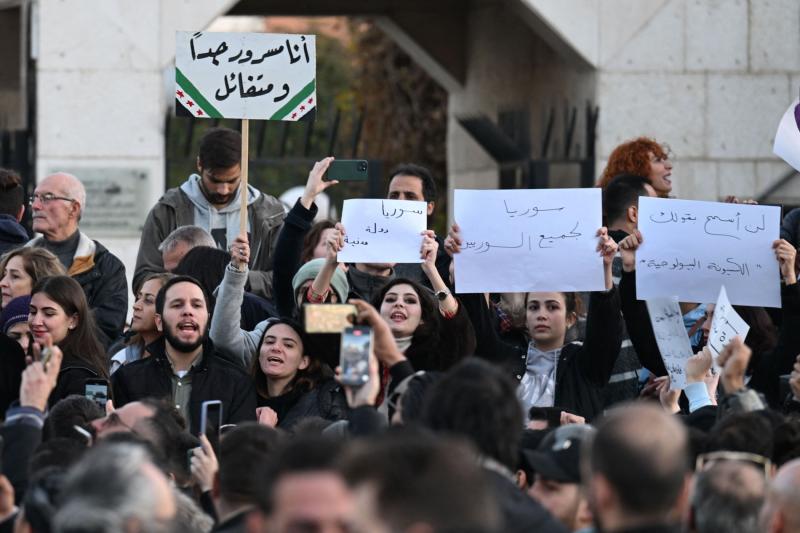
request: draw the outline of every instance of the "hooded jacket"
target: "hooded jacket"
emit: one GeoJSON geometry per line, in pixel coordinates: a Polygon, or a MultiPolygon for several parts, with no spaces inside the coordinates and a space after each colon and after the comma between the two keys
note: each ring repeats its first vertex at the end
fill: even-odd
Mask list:
{"type": "MultiPolygon", "coordinates": [[[[164,271],[162,256],[157,247],[176,228],[187,225],[196,225],[210,231],[223,225],[226,229],[224,242],[229,245],[239,232],[240,193],[238,189],[233,200],[221,209],[214,208],[204,196],[200,187],[200,175],[193,174],[178,188],[169,189],[151,210],[143,227],[132,285],[137,288],[148,274],[164,271]]],[[[274,197],[264,194],[248,185],[248,230],[251,249],[248,280],[251,292],[269,299],[272,293],[272,252],[285,216],[283,204],[274,197]]],[[[215,241],[220,242],[221,235],[215,235],[215,241]]]]}
{"type": "MultiPolygon", "coordinates": [[[[106,348],[122,334],[127,315],[128,299],[127,280],[123,263],[100,243],[91,239],[81,231],[72,265],[66,273],[81,285],[100,331],[99,339],[106,348]]],[[[43,237],[36,237],[25,245],[34,247],[42,245],[43,237]]]]}

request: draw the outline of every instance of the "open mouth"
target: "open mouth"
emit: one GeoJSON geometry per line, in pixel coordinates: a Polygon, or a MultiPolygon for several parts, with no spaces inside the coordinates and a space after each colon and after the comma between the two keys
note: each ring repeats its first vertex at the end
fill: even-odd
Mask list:
{"type": "Polygon", "coordinates": [[[195,332],[199,330],[199,326],[193,322],[182,322],[178,324],[177,329],[182,332],[195,332]]]}
{"type": "Polygon", "coordinates": [[[395,322],[400,322],[405,321],[407,317],[402,312],[396,311],[397,312],[393,312],[390,316],[390,320],[394,321],[395,322]]]}
{"type": "Polygon", "coordinates": [[[284,362],[283,359],[277,356],[272,355],[267,357],[267,363],[270,364],[281,364],[284,362]]]}

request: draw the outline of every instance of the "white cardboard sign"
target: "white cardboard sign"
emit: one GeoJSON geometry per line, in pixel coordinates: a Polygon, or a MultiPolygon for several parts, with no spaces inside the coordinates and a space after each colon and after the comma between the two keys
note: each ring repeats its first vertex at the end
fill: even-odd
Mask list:
{"type": "Polygon", "coordinates": [[[316,107],[316,56],[314,35],[206,32],[176,32],[176,114],[201,118],[227,118],[295,121],[303,119],[313,119],[316,107]]]}
{"type": "Polygon", "coordinates": [[[642,197],[639,201],[638,225],[644,239],[636,254],[637,298],[641,300],[677,296],[680,301],[703,303],[715,302],[723,283],[731,303],[738,305],[777,307],[781,306],[779,267],[771,244],[779,238],[780,208],[776,206],[763,206],[642,197]]]}
{"type": "Polygon", "coordinates": [[[346,232],[344,248],[338,253],[338,261],[348,263],[421,263],[420,250],[423,237],[421,233],[426,230],[427,218],[427,204],[423,201],[410,201],[383,199],[349,199],[344,201],[341,220],[346,232]]]}
{"type": "Polygon", "coordinates": [[[773,152],[796,170],[800,171],[800,99],[795,99],[784,114],[779,124],[776,134],[773,147],[773,152]]]}
{"type": "Polygon", "coordinates": [[[492,190],[456,190],[454,196],[454,214],[464,240],[461,253],[455,255],[455,281],[457,291],[463,293],[488,292],[571,291],[601,291],[605,289],[602,258],[596,250],[598,241],[596,234],[602,223],[601,192],[598,188],[580,189],[492,190]]]}
{"type": "Polygon", "coordinates": [[[690,341],[683,322],[681,310],[677,300],[673,298],[658,298],[645,301],[647,306],[653,330],[661,356],[670,378],[670,390],[682,390],[686,385],[685,367],[687,359],[693,355],[690,341]]]}
{"type": "Polygon", "coordinates": [[[720,353],[735,336],[739,336],[743,342],[749,331],[750,327],[735,310],[728,299],[725,286],[722,286],[714,308],[713,320],[710,327],[707,345],[713,356],[714,367],[718,369],[719,367],[717,360],[720,353]]]}

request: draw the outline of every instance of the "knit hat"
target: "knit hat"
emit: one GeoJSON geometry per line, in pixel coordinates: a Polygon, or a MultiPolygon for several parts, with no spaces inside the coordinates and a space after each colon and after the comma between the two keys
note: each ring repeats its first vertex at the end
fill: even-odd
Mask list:
{"type": "Polygon", "coordinates": [[[28,320],[31,295],[24,295],[13,299],[5,306],[0,314],[0,329],[5,335],[11,327],[16,324],[28,320]]]}
{"type": "MultiPolygon", "coordinates": [[[[296,298],[301,285],[307,281],[315,279],[317,275],[321,270],[325,262],[324,258],[313,259],[302,265],[295,275],[292,280],[292,284],[295,296],[296,298]]],[[[331,287],[336,293],[340,302],[345,302],[349,293],[349,284],[345,272],[341,269],[337,267],[334,272],[331,282],[331,287]]]]}

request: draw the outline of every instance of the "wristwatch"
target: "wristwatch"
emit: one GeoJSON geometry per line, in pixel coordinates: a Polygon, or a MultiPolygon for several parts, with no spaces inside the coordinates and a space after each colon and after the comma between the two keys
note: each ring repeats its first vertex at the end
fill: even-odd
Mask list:
{"type": "Polygon", "coordinates": [[[447,288],[440,290],[435,293],[436,298],[441,302],[445,300],[451,293],[447,288]]]}

